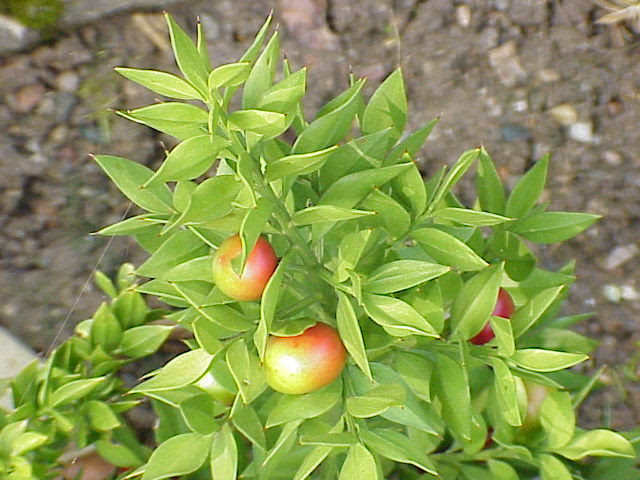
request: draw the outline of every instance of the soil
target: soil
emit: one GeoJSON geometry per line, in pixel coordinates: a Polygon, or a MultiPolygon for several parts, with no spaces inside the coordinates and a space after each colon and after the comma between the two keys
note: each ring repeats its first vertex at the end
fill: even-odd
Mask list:
{"type": "MultiPolygon", "coordinates": [[[[640,35],[624,22],[607,26],[595,21],[608,12],[589,0],[470,0],[454,2],[447,0],[285,0],[273,1],[174,1],[168,10],[192,33],[198,16],[206,30],[214,64],[237,60],[272,8],[283,37],[282,46],[294,67],[309,66],[308,114],[346,87],[349,72],[368,78],[367,95],[399,64],[403,67],[410,107],[410,128],[414,130],[438,115],[442,120],[419,158],[427,176],[444,163],[452,163],[463,150],[484,144],[500,168],[505,183],[510,187],[543,153],[553,153],[546,196],[554,210],[585,211],[604,216],[593,228],[562,246],[547,246],[538,250],[546,267],[557,268],[570,259],[577,259],[577,278],[565,313],[596,312],[580,329],[602,342],[589,367],[609,366],[602,378],[609,385],[591,396],[582,409],[582,425],[628,429],[640,423],[640,386],[637,369],[640,334],[640,160],[640,35]]],[[[107,110],[139,107],[154,102],[154,95],[114,74],[113,67],[119,65],[175,71],[162,14],[148,9],[140,13],[118,8],[115,14],[86,23],[78,22],[29,50],[0,57],[0,323],[42,353],[71,333],[75,324],[91,314],[104,297],[89,281],[95,267],[111,275],[123,260],[139,263],[145,255],[128,239],[107,240],[90,233],[119,220],[129,206],[87,155],[93,153],[120,155],[154,167],[174,140],[124,120],[107,110]]],[[[465,194],[471,183],[462,184],[461,195],[465,194]]]]}

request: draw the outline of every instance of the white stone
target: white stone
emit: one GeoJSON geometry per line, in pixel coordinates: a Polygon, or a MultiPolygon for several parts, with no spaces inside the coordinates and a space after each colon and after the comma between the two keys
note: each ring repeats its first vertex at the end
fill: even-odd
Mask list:
{"type": "MultiPolygon", "coordinates": [[[[17,339],[8,331],[0,326],[0,378],[6,378],[15,376],[27,365],[36,358],[36,354],[32,350],[17,339]]],[[[7,394],[0,399],[0,407],[11,408],[10,398],[7,394]]]]}

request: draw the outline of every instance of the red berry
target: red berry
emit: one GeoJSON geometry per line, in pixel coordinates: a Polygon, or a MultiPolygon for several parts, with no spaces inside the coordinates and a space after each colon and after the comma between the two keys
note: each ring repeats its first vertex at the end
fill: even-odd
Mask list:
{"type": "Polygon", "coordinates": [[[260,298],[267,284],[277,265],[277,257],[271,245],[263,237],[259,237],[253,249],[249,254],[243,271],[240,276],[233,268],[232,261],[242,254],[242,242],[239,235],[235,235],[222,242],[214,256],[213,263],[213,278],[218,288],[226,295],[233,299],[248,301],[260,298]]]}
{"type": "MultiPolygon", "coordinates": [[[[512,315],[515,309],[513,301],[511,297],[506,290],[500,288],[496,304],[492,313],[493,316],[498,316],[509,319],[512,315]]],[[[476,345],[483,345],[487,343],[496,336],[494,333],[489,322],[488,321],[480,332],[469,341],[476,345]]]]}
{"type": "Polygon", "coordinates": [[[271,336],[268,341],[265,354],[264,364],[267,382],[273,389],[283,393],[292,394],[300,394],[315,391],[331,383],[341,374],[346,362],[346,351],[336,330],[326,324],[320,322],[308,328],[301,334],[289,337],[271,336]]]}

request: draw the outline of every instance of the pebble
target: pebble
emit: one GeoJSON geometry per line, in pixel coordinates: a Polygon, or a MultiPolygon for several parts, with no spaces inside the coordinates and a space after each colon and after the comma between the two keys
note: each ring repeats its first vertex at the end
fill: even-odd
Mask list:
{"type": "Polygon", "coordinates": [[[56,122],[60,123],[64,123],[68,119],[73,108],[77,102],[77,97],[70,93],[63,91],[58,91],[55,95],[54,101],[55,105],[55,116],[56,122]]]}
{"type": "Polygon", "coordinates": [[[500,130],[502,136],[505,141],[509,142],[527,139],[530,135],[530,132],[524,127],[517,124],[510,123],[501,125],[500,130]]]}
{"type": "Polygon", "coordinates": [[[536,77],[543,83],[550,83],[555,82],[561,79],[560,73],[553,69],[541,69],[536,73],[536,77]]]}
{"type": "Polygon", "coordinates": [[[609,253],[604,263],[604,268],[607,270],[612,270],[622,265],[630,260],[640,252],[640,249],[637,244],[633,243],[625,245],[618,245],[609,253]]]}
{"type": "Polygon", "coordinates": [[[623,156],[619,153],[615,151],[611,150],[607,150],[603,152],[602,157],[604,161],[610,165],[614,166],[618,166],[622,164],[623,158],[623,156]]]}
{"type": "Polygon", "coordinates": [[[74,72],[69,70],[60,73],[56,78],[56,85],[59,90],[70,93],[75,93],[80,85],[80,77],[74,72]]]}
{"type": "Polygon", "coordinates": [[[513,41],[509,41],[489,51],[489,62],[505,85],[510,87],[514,86],[519,82],[527,78],[527,74],[521,64],[516,52],[516,43],[513,41]]]}
{"type": "Polygon", "coordinates": [[[0,54],[7,53],[14,51],[25,49],[40,37],[36,32],[30,29],[13,19],[3,15],[0,15],[0,54]]]}
{"type": "Polygon", "coordinates": [[[457,22],[461,27],[466,28],[471,24],[471,10],[468,5],[464,4],[465,5],[460,5],[456,8],[455,13],[457,22]]]}
{"type": "Polygon", "coordinates": [[[612,284],[608,284],[603,287],[603,294],[610,302],[614,303],[618,303],[623,300],[626,301],[635,301],[640,299],[640,293],[633,286],[629,284],[619,285],[612,284]]]}
{"type": "Polygon", "coordinates": [[[40,103],[46,92],[44,85],[40,83],[34,83],[20,88],[15,94],[14,98],[13,107],[14,110],[20,113],[29,113],[40,103]]]}
{"type": "Polygon", "coordinates": [[[566,127],[571,125],[577,122],[578,118],[578,114],[576,110],[572,105],[564,104],[560,104],[550,109],[549,112],[555,121],[559,124],[566,127]]]}
{"type": "Polygon", "coordinates": [[[568,126],[567,133],[570,138],[578,142],[585,143],[592,143],[595,139],[593,133],[593,126],[592,122],[588,121],[578,122],[572,124],[568,126]]]}

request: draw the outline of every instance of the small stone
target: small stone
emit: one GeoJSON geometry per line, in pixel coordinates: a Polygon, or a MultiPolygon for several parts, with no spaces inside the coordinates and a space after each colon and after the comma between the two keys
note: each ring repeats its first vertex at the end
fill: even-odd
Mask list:
{"type": "Polygon", "coordinates": [[[632,259],[636,255],[640,252],[640,249],[637,244],[631,244],[623,245],[619,245],[614,248],[609,254],[605,260],[604,265],[605,270],[612,270],[622,265],[632,259]]]}
{"type": "Polygon", "coordinates": [[[457,22],[461,27],[466,28],[470,25],[471,21],[471,11],[468,5],[464,4],[456,7],[455,13],[457,22]]]}
{"type": "Polygon", "coordinates": [[[577,122],[572,124],[568,126],[567,133],[570,138],[578,142],[585,143],[590,143],[594,142],[593,128],[593,124],[589,121],[583,122],[577,122]]]}
{"type": "Polygon", "coordinates": [[[610,150],[606,150],[608,151],[603,152],[602,157],[604,161],[610,165],[615,166],[619,166],[622,164],[623,158],[621,154],[615,151],[610,150]]]}
{"type": "Polygon", "coordinates": [[[578,114],[576,110],[573,106],[566,104],[561,104],[556,106],[549,110],[549,112],[555,121],[559,124],[563,126],[568,126],[573,124],[577,122],[578,118],[578,114]]]}
{"type": "Polygon", "coordinates": [[[525,100],[517,100],[512,103],[512,107],[515,112],[522,113],[528,111],[528,102],[525,100]]]}
{"type": "Polygon", "coordinates": [[[510,123],[501,125],[500,130],[502,136],[505,141],[509,142],[527,139],[530,135],[529,131],[524,127],[520,125],[510,123]]]}
{"type": "Polygon", "coordinates": [[[610,284],[606,284],[603,288],[602,292],[605,297],[608,300],[613,303],[618,303],[622,298],[621,289],[616,285],[610,284]]]}
{"type": "Polygon", "coordinates": [[[622,299],[628,301],[634,301],[640,299],[640,293],[632,285],[626,284],[621,286],[620,291],[622,299]]]}
{"type": "Polygon", "coordinates": [[[522,66],[516,52],[516,45],[514,41],[509,41],[504,44],[489,51],[489,63],[494,69],[501,80],[506,86],[512,87],[527,77],[527,73],[522,66]]]}
{"type": "Polygon", "coordinates": [[[29,113],[41,102],[46,92],[45,87],[40,83],[36,83],[28,85],[21,88],[15,93],[13,105],[14,110],[20,113],[29,113]]]}
{"type": "Polygon", "coordinates": [[[536,73],[536,77],[543,83],[548,83],[555,82],[561,79],[560,73],[553,69],[541,69],[536,73]]]}
{"type": "Polygon", "coordinates": [[[71,71],[64,71],[59,74],[56,78],[56,85],[59,90],[70,93],[75,93],[79,86],[80,82],[80,78],[75,72],[71,71]]]}

